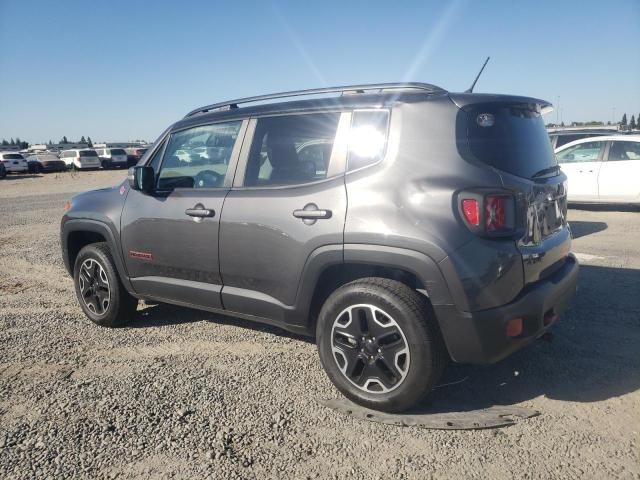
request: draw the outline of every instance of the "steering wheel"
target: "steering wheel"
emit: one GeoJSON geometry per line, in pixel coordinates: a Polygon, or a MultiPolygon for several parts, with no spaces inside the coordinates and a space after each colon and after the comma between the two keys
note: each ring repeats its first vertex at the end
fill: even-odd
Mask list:
{"type": "Polygon", "coordinates": [[[206,188],[217,187],[222,186],[224,180],[224,176],[212,170],[203,170],[197,174],[194,178],[194,188],[206,188]]]}

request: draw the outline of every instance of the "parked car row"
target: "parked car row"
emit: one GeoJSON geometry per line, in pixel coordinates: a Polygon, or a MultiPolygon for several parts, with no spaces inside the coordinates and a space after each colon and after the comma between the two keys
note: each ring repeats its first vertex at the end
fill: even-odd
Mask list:
{"type": "Polygon", "coordinates": [[[80,170],[95,169],[127,168],[137,163],[147,150],[147,148],[106,148],[90,149],[75,149],[63,150],[58,154],[51,152],[38,152],[26,156],[19,152],[0,152],[0,178],[4,178],[9,173],[43,173],[64,171],[68,169],[80,170]]]}

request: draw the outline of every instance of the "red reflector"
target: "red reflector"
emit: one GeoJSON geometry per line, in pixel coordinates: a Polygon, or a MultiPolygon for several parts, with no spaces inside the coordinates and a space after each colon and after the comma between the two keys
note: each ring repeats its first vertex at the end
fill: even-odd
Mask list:
{"type": "Polygon", "coordinates": [[[468,223],[475,226],[479,226],[479,217],[480,219],[479,210],[479,204],[478,200],[474,199],[462,199],[462,210],[465,218],[468,223]]]}
{"type": "Polygon", "coordinates": [[[509,337],[516,337],[520,336],[523,332],[523,321],[520,317],[516,319],[508,320],[506,327],[506,335],[509,337]]]}
{"type": "Polygon", "coordinates": [[[487,232],[499,231],[506,228],[506,215],[505,215],[507,196],[487,196],[485,200],[485,224],[487,232]]]}

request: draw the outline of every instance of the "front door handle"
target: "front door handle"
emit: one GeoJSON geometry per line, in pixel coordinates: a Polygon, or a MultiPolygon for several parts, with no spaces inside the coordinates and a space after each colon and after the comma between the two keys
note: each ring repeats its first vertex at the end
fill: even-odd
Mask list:
{"type": "Polygon", "coordinates": [[[311,219],[315,220],[320,219],[327,219],[331,217],[332,213],[330,210],[318,209],[312,210],[298,209],[293,212],[294,217],[304,219],[311,219]]]}
{"type": "Polygon", "coordinates": [[[192,217],[199,218],[214,217],[216,212],[212,209],[208,209],[198,204],[196,207],[185,210],[185,214],[192,217]]]}

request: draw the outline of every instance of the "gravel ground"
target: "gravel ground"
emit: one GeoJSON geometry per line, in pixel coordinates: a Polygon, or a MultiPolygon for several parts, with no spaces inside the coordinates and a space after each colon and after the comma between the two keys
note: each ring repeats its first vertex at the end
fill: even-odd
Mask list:
{"type": "Polygon", "coordinates": [[[580,288],[572,310],[554,327],[554,334],[492,367],[450,367],[431,400],[451,411],[480,409],[493,405],[514,405],[539,409],[541,415],[502,429],[475,431],[440,431],[390,426],[353,419],[323,407],[318,401],[339,396],[320,368],[314,343],[278,330],[216,315],[164,305],[142,307],[137,322],[129,328],[113,330],[96,327],[82,315],[60,257],[58,230],[63,203],[75,191],[114,184],[126,175],[123,171],[12,177],[0,183],[0,478],[602,478],[640,478],[640,349],[640,213],[570,210],[570,216],[576,237],[574,248],[582,261],[580,288]]]}

